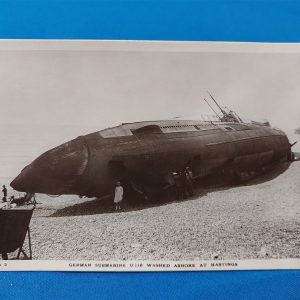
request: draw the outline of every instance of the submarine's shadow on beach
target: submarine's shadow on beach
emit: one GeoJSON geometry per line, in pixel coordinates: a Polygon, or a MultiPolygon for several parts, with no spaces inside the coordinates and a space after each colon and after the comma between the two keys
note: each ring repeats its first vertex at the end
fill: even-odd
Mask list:
{"type": "MultiPolygon", "coordinates": [[[[289,168],[290,164],[288,161],[274,166],[266,172],[258,176],[251,180],[238,184],[222,185],[217,183],[213,187],[209,182],[209,180],[196,184],[194,188],[194,195],[184,199],[176,199],[167,195],[161,196],[155,201],[144,203],[136,201],[128,201],[124,200],[123,206],[121,212],[127,212],[140,210],[169,204],[171,203],[180,202],[197,199],[208,194],[208,193],[227,190],[239,186],[248,186],[260,184],[274,179],[283,173],[289,168]]],[[[89,200],[83,203],[77,204],[60,209],[59,209],[48,217],[57,217],[72,216],[89,215],[113,213],[120,213],[115,211],[112,196],[89,200]]]]}

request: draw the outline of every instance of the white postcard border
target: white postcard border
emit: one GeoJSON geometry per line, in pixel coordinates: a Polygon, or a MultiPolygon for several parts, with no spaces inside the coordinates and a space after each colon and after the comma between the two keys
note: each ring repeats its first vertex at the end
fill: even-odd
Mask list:
{"type": "Polygon", "coordinates": [[[79,261],[73,260],[59,260],[55,261],[47,260],[38,260],[34,261],[30,260],[4,260],[0,261],[0,271],[73,271],[96,272],[129,272],[162,271],[226,271],[249,270],[269,270],[300,269],[300,259],[248,259],[246,260],[236,260],[184,261],[99,261],[83,260],[79,261]]]}

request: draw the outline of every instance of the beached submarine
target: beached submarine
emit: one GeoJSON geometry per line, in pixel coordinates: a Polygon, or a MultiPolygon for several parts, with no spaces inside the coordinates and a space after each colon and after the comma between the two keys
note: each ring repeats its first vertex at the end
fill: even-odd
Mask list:
{"type": "Polygon", "coordinates": [[[165,189],[172,185],[169,174],[183,169],[188,166],[191,170],[195,180],[200,180],[213,174],[222,174],[224,178],[233,177],[241,180],[259,174],[269,166],[275,163],[292,158],[291,145],[285,133],[278,129],[271,127],[269,123],[245,122],[233,111],[226,111],[216,103],[221,110],[216,121],[192,120],[179,120],[147,121],[123,124],[115,127],[106,129],[76,138],[44,153],[23,169],[19,175],[11,182],[11,187],[19,191],[30,193],[41,193],[53,195],[70,194],[91,197],[112,194],[117,180],[129,184],[137,192],[146,195],[154,191],[165,189]]]}

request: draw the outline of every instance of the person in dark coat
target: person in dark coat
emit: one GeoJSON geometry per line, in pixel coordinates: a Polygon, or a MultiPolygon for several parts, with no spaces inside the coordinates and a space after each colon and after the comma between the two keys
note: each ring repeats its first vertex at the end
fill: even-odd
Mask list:
{"type": "Polygon", "coordinates": [[[189,167],[187,167],[181,172],[180,173],[181,176],[180,176],[182,184],[183,190],[183,196],[184,198],[195,195],[194,194],[193,189],[193,175],[189,167]]]}
{"type": "Polygon", "coordinates": [[[189,196],[193,196],[194,195],[193,186],[193,174],[190,168],[188,167],[187,166],[185,170],[184,174],[185,173],[186,189],[187,192],[189,196]]]}
{"type": "Polygon", "coordinates": [[[7,202],[7,190],[5,185],[1,186],[3,187],[2,191],[3,195],[2,201],[5,202],[7,202]]]}

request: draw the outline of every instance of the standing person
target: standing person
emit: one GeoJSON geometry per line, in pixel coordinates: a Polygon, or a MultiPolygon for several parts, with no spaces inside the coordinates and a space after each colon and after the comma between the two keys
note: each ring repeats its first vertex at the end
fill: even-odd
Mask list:
{"type": "Polygon", "coordinates": [[[186,167],[185,172],[187,185],[187,189],[189,196],[193,196],[194,195],[193,186],[193,174],[190,168],[188,167],[186,167]]]}
{"type": "Polygon", "coordinates": [[[119,180],[116,184],[115,191],[114,199],[115,207],[116,212],[117,210],[121,210],[121,203],[123,199],[123,188],[120,183],[119,180]]]}
{"type": "Polygon", "coordinates": [[[3,199],[2,197],[3,202],[7,202],[7,190],[5,185],[1,186],[3,187],[2,191],[3,195],[3,199]]]}

